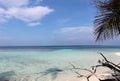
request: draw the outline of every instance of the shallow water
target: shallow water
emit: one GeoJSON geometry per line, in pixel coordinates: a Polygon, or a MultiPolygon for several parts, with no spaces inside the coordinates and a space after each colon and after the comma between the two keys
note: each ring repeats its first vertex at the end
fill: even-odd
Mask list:
{"type": "MultiPolygon", "coordinates": [[[[67,71],[62,72],[62,71],[57,73],[51,71],[56,71],[56,69],[59,69],[66,70],[72,67],[70,64],[71,63],[75,65],[76,67],[89,68],[93,65],[98,64],[97,61],[102,58],[99,54],[99,52],[103,53],[107,58],[116,63],[118,63],[120,59],[120,57],[116,55],[116,53],[120,53],[120,48],[116,47],[118,48],[82,48],[83,47],[77,48],[72,47],[70,48],[62,48],[61,46],[61,49],[52,47],[52,49],[46,47],[46,48],[26,48],[14,48],[8,47],[10,48],[1,48],[0,51],[0,73],[3,74],[1,73],[11,74],[13,78],[21,79],[21,81],[26,81],[25,76],[27,76],[27,80],[29,78],[30,80],[35,81],[47,81],[57,77],[56,75],[58,74],[59,74],[57,80],[64,77],[68,75],[75,76],[75,74],[69,70],[67,71]],[[15,74],[13,75],[9,72],[14,72],[15,74]],[[43,73],[47,72],[46,73],[46,74],[43,73]],[[56,76],[54,77],[53,77],[54,75],[56,76]],[[23,78],[25,79],[22,79],[23,78]]],[[[8,77],[11,75],[5,75],[8,77]]],[[[11,79],[11,81],[13,81],[13,79],[11,79]]],[[[1,74],[0,77],[1,79],[1,74]]]]}

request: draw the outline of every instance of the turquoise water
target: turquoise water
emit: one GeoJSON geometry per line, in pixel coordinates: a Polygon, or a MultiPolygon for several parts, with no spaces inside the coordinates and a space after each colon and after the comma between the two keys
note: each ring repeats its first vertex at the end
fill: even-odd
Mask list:
{"type": "MultiPolygon", "coordinates": [[[[14,74],[12,77],[19,79],[22,77],[28,76],[33,80],[31,81],[36,81],[34,77],[39,77],[38,81],[48,81],[48,78],[50,80],[51,75],[49,74],[43,77],[40,77],[38,76],[41,76],[43,72],[47,70],[47,69],[54,68],[67,69],[71,68],[71,67],[70,63],[74,64],[76,67],[89,68],[93,65],[98,64],[97,61],[102,58],[99,54],[99,52],[103,53],[107,58],[116,63],[119,62],[120,58],[120,56],[115,55],[119,53],[120,53],[120,48],[76,48],[78,49],[67,48],[66,50],[65,46],[63,49],[55,49],[45,48],[43,49],[37,48],[37,51],[34,47],[34,49],[30,48],[29,49],[23,48],[25,49],[19,48],[21,49],[17,49],[11,48],[13,49],[7,48],[8,49],[4,48],[0,49],[0,77],[0,79],[2,75],[1,74],[5,72],[7,77],[7,71],[9,75],[9,71],[10,72],[14,74]]],[[[62,77],[68,75],[70,75],[75,74],[69,71],[64,71],[66,72],[61,72],[59,76],[62,77]]],[[[21,81],[27,81],[23,79],[22,79],[21,81]]]]}

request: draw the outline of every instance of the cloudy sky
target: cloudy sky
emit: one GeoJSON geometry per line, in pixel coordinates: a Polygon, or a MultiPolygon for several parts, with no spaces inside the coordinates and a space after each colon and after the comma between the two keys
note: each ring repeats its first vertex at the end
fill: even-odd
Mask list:
{"type": "Polygon", "coordinates": [[[120,38],[116,38],[113,40],[109,40],[102,42],[98,42],[96,43],[94,38],[95,38],[93,34],[93,23],[94,17],[97,13],[97,11],[94,7],[92,0],[0,0],[0,46],[18,45],[119,45],[120,38]]]}

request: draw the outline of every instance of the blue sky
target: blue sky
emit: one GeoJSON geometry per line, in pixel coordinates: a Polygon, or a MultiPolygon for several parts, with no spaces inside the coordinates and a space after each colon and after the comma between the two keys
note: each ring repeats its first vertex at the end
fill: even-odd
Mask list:
{"type": "Polygon", "coordinates": [[[19,45],[119,45],[120,38],[116,38],[113,40],[109,40],[102,42],[98,42],[96,43],[94,38],[95,38],[93,34],[93,21],[96,14],[97,16],[97,11],[94,7],[92,0],[46,0],[0,0],[0,46],[19,45]]]}

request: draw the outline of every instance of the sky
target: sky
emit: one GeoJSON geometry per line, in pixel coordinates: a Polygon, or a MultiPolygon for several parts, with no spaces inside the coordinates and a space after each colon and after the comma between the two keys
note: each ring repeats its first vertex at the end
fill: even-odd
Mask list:
{"type": "Polygon", "coordinates": [[[17,46],[40,45],[87,45],[119,45],[120,38],[118,37],[111,40],[107,40],[102,42],[95,42],[95,37],[93,33],[94,31],[94,26],[93,22],[96,15],[97,15],[97,11],[95,7],[94,8],[93,0],[0,0],[0,46],[17,46]]]}

